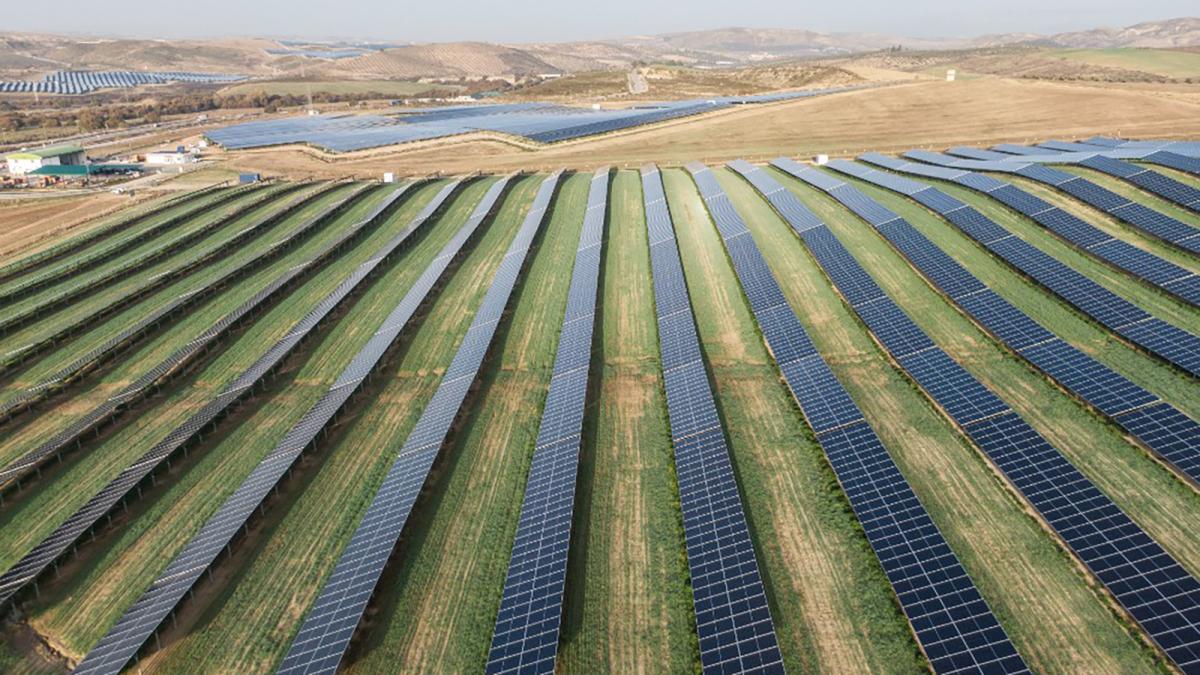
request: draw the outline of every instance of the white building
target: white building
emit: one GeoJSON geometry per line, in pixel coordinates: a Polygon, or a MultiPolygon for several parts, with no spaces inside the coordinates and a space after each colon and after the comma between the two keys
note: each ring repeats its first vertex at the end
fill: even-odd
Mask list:
{"type": "Polygon", "coordinates": [[[81,165],[86,163],[85,150],[77,146],[57,146],[8,154],[5,158],[7,163],[9,173],[13,175],[25,175],[45,166],[70,165],[81,165]]]}
{"type": "Polygon", "coordinates": [[[191,153],[176,150],[171,151],[158,151],[146,153],[146,158],[145,163],[152,165],[178,165],[191,163],[196,161],[196,156],[191,153]]]}

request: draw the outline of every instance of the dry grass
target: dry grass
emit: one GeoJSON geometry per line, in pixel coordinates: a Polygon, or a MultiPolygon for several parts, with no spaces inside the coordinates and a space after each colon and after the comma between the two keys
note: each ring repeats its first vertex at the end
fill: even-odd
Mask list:
{"type": "Polygon", "coordinates": [[[325,161],[292,147],[265,153],[229,154],[232,166],[271,173],[376,175],[386,170],[416,173],[508,170],[553,167],[591,168],[604,164],[636,166],[643,162],[680,163],[695,159],[722,160],[741,156],[766,157],[781,154],[807,156],[815,153],[850,154],[867,150],[906,150],[918,147],[1021,141],[1054,137],[1072,138],[1098,133],[1137,137],[1200,136],[1200,99],[1177,87],[1123,86],[1102,87],[988,78],[952,83],[925,81],[765,106],[753,106],[559,146],[526,151],[497,141],[473,141],[451,146],[405,150],[325,161]]]}

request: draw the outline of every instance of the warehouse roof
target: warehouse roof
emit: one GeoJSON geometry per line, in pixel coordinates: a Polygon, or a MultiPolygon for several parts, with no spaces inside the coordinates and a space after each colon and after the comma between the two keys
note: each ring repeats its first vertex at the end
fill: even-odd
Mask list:
{"type": "Polygon", "coordinates": [[[13,159],[30,159],[47,158],[84,152],[83,148],[79,146],[65,145],[24,151],[8,154],[6,158],[13,159]]]}

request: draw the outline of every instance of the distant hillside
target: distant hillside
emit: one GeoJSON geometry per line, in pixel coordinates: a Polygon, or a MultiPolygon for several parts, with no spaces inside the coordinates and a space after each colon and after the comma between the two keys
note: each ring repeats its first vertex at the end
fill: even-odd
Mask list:
{"type": "MultiPolygon", "coordinates": [[[[477,42],[389,45],[346,42],[329,43],[268,39],[172,40],[84,38],[29,34],[0,34],[0,79],[35,79],[45,72],[59,69],[178,70],[240,74],[277,79],[386,79],[515,77],[628,69],[636,64],[667,63],[713,68],[814,58],[836,58],[902,47],[903,51],[924,53],[1019,46],[1082,49],[1140,48],[1200,49],[1200,18],[1179,18],[1119,28],[1105,28],[1047,36],[1030,33],[987,35],[972,38],[924,39],[869,33],[828,33],[786,28],[761,29],[737,27],[568,43],[500,44],[477,42]],[[368,54],[341,58],[320,58],[338,48],[358,46],[368,54]]],[[[1119,69],[1125,64],[1098,64],[1119,69]]]]}
{"type": "Polygon", "coordinates": [[[1181,48],[1200,47],[1200,18],[1179,18],[1170,20],[1142,23],[1124,28],[1102,28],[1079,32],[1063,33],[1049,37],[1047,43],[1057,46],[1094,49],[1133,47],[1140,48],[1181,48]]]}

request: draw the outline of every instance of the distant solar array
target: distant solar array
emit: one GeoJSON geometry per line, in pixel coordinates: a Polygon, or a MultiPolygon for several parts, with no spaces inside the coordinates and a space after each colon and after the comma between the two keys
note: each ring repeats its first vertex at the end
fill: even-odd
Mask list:
{"type": "Polygon", "coordinates": [[[598,110],[539,103],[462,106],[430,109],[389,116],[373,115],[309,116],[250,122],[208,132],[209,139],[229,149],[243,149],[295,143],[304,143],[339,152],[343,152],[482,131],[510,134],[543,143],[565,141],[694,115],[738,105],[756,104],[823,95],[844,89],[823,89],[749,96],[680,101],[613,110],[598,110]]]}
{"type": "Polygon", "coordinates": [[[0,93],[30,93],[83,94],[102,89],[121,88],[131,88],[145,85],[179,83],[220,84],[244,80],[246,76],[221,74],[174,71],[56,71],[46,75],[39,81],[12,81],[0,82],[0,93]]]}

